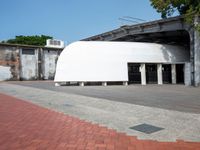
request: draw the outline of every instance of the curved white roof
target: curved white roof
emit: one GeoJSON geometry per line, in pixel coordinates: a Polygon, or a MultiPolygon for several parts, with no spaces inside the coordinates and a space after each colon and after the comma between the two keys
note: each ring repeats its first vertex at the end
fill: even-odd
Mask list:
{"type": "Polygon", "coordinates": [[[58,60],[57,65],[55,78],[55,82],[70,81],[128,81],[128,74],[127,63],[172,63],[189,62],[189,51],[182,47],[160,44],[149,43],[133,42],[115,42],[93,41],[80,41],[71,44],[64,49],[61,54],[58,60]]]}

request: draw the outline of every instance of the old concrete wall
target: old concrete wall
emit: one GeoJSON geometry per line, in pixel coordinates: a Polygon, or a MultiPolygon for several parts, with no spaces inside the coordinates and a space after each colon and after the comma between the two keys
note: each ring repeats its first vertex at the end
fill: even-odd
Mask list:
{"type": "Polygon", "coordinates": [[[29,80],[50,79],[54,79],[54,78],[56,67],[57,60],[62,50],[62,49],[49,48],[29,46],[19,45],[4,44],[0,44],[0,81],[9,80],[29,80]]]}
{"type": "Polygon", "coordinates": [[[54,79],[56,67],[57,62],[59,54],[59,53],[60,52],[47,49],[44,49],[43,52],[43,58],[42,56],[43,62],[43,71],[44,79],[54,79]]]}
{"type": "Polygon", "coordinates": [[[38,79],[38,49],[22,48],[20,51],[21,68],[20,73],[20,79],[23,80],[34,80],[38,79]]]}
{"type": "Polygon", "coordinates": [[[19,80],[19,69],[20,65],[19,61],[20,63],[19,56],[19,49],[17,47],[13,47],[1,46],[0,44],[0,81],[7,80],[19,80]]]}

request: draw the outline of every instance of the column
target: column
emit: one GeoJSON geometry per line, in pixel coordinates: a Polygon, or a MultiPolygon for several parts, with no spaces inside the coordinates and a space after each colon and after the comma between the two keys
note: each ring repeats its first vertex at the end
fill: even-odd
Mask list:
{"type": "Polygon", "coordinates": [[[162,64],[157,64],[157,74],[158,80],[158,84],[161,85],[163,84],[162,73],[162,64]]]}
{"type": "Polygon", "coordinates": [[[60,83],[55,83],[55,86],[61,86],[60,83]]]}
{"type": "Polygon", "coordinates": [[[122,85],[127,86],[128,84],[128,82],[126,81],[122,83],[124,84],[122,85]]]}
{"type": "MultiPolygon", "coordinates": [[[[190,66],[191,76],[191,84],[195,86],[198,86],[200,83],[200,39],[199,32],[193,27],[191,27],[187,29],[188,32],[190,36],[190,60],[191,68],[190,66]]],[[[196,16],[194,19],[194,26],[196,26],[199,22],[200,24],[200,17],[196,16]]]]}
{"type": "Polygon", "coordinates": [[[190,36],[190,63],[191,67],[190,65],[190,72],[191,70],[190,75],[191,81],[191,85],[195,85],[194,76],[194,28],[190,28],[188,31],[188,32],[190,36]]]}
{"type": "Polygon", "coordinates": [[[191,64],[188,62],[186,63],[185,63],[184,67],[185,65],[184,74],[184,82],[186,86],[191,86],[192,82],[191,84],[191,64]]]}
{"type": "Polygon", "coordinates": [[[142,63],[140,67],[141,77],[141,83],[142,85],[146,85],[146,70],[144,62],[143,65],[142,63]]]}
{"type": "MultiPolygon", "coordinates": [[[[197,30],[194,30],[194,84],[195,86],[199,86],[200,84],[200,38],[199,34],[200,34],[197,30]]],[[[194,25],[196,26],[199,22],[200,24],[200,17],[196,16],[194,20],[194,25]]]]}
{"type": "Polygon", "coordinates": [[[171,66],[171,70],[172,80],[172,84],[176,84],[176,64],[172,64],[171,66]]]}
{"type": "Polygon", "coordinates": [[[79,86],[84,86],[84,82],[79,82],[79,86]]]}
{"type": "Polygon", "coordinates": [[[102,86],[107,86],[107,82],[102,82],[102,86]]]}

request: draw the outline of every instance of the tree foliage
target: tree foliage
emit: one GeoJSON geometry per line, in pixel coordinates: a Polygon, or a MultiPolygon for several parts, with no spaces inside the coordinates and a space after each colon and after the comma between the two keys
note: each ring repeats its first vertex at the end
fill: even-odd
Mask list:
{"type": "MultiPolygon", "coordinates": [[[[150,0],[151,4],[157,11],[157,12],[161,13],[161,17],[164,18],[166,18],[171,16],[175,13],[174,12],[178,11],[180,15],[184,15],[185,18],[188,23],[192,24],[194,21],[195,16],[200,16],[200,0],[150,0]]],[[[195,27],[196,28],[200,31],[200,24],[196,24],[195,27]]]]}
{"type": "Polygon", "coordinates": [[[10,39],[4,42],[7,43],[14,44],[18,44],[33,45],[40,46],[44,46],[46,45],[46,41],[47,39],[51,39],[54,37],[44,35],[38,36],[39,35],[31,36],[27,36],[19,35],[21,36],[16,36],[15,39],[10,39]]]}

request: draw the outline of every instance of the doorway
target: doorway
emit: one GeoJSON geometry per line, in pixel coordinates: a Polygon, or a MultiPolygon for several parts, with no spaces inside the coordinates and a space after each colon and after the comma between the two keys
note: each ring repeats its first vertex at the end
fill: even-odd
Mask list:
{"type": "Polygon", "coordinates": [[[177,84],[184,84],[184,64],[176,64],[176,80],[177,84]]]}
{"type": "Polygon", "coordinates": [[[163,83],[168,84],[172,83],[171,67],[171,65],[169,64],[162,64],[162,73],[163,83]]]}
{"type": "Polygon", "coordinates": [[[152,82],[152,84],[157,83],[157,64],[146,64],[146,82],[151,84],[152,82]]]}
{"type": "Polygon", "coordinates": [[[140,68],[140,64],[134,63],[128,63],[128,76],[130,85],[132,83],[140,84],[141,82],[141,75],[140,68]]]}

